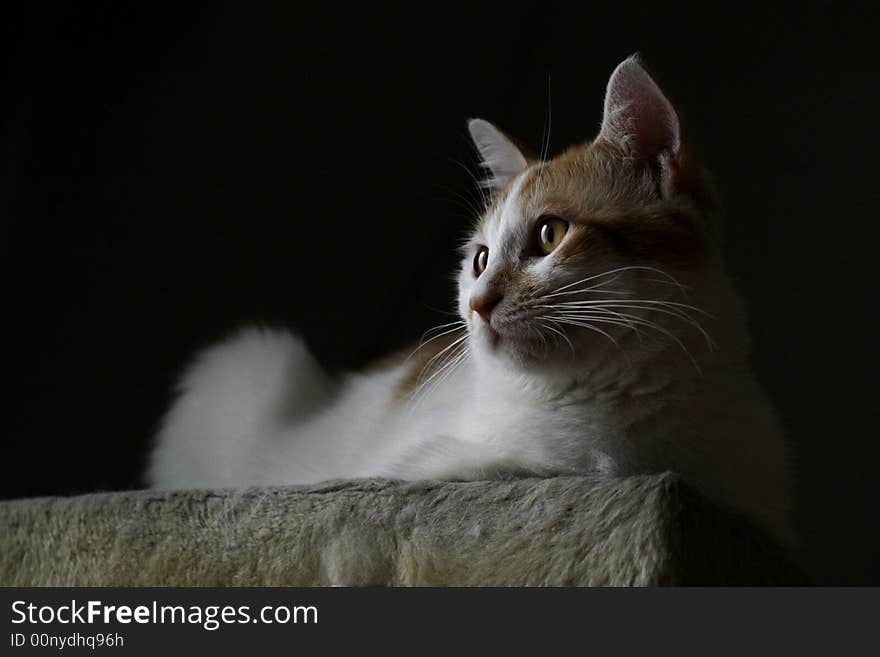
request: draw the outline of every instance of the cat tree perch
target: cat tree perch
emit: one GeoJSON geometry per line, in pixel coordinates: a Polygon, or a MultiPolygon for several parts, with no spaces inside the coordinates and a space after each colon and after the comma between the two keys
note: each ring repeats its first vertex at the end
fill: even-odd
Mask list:
{"type": "Polygon", "coordinates": [[[0,585],[232,586],[263,585],[550,585],[793,584],[801,581],[797,571],[768,540],[746,523],[715,508],[671,474],[600,480],[577,477],[467,482],[338,481],[316,486],[225,491],[138,491],[0,502],[0,585]]]}

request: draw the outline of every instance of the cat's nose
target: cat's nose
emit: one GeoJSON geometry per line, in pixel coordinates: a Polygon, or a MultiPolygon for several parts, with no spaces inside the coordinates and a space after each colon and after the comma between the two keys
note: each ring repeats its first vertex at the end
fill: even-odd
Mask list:
{"type": "Polygon", "coordinates": [[[490,320],[492,311],[502,299],[503,295],[499,292],[495,291],[490,291],[483,294],[471,298],[469,304],[470,308],[481,316],[484,321],[488,323],[490,320]]]}

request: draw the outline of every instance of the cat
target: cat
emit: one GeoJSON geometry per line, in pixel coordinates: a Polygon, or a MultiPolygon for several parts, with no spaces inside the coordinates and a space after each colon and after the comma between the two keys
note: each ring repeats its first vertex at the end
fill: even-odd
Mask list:
{"type": "Polygon", "coordinates": [[[797,543],[791,516],[793,497],[789,450],[772,405],[751,372],[745,310],[740,296],[725,268],[719,245],[719,204],[709,176],[686,143],[677,112],[635,55],[618,64],[607,85],[599,136],[547,161],[532,158],[490,122],[473,118],[467,125],[488,176],[484,183],[488,204],[462,251],[458,283],[458,321],[439,328],[427,343],[336,382],[324,373],[301,340],[286,331],[250,328],[201,353],[181,380],[178,397],[158,433],[147,476],[150,486],[164,488],[304,484],[339,478],[468,479],[513,476],[591,475],[609,477],[673,470],[718,503],[744,514],[788,546],[797,543]]]}

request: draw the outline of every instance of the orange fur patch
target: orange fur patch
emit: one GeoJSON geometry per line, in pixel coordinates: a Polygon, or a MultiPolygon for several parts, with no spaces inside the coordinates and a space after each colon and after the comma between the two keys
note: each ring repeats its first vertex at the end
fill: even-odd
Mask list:
{"type": "MultiPolygon", "coordinates": [[[[705,215],[718,209],[714,194],[702,173],[683,152],[677,159],[674,179],[676,191],[691,200],[691,205],[679,199],[669,201],[656,195],[644,172],[637,169],[611,145],[598,141],[571,148],[552,160],[529,169],[519,187],[519,201],[525,221],[534,221],[543,215],[558,216],[570,222],[569,233],[556,252],[558,258],[569,258],[584,254],[611,253],[641,261],[650,261],[685,267],[699,265],[707,254],[705,215]]],[[[484,220],[506,201],[511,189],[510,185],[498,195],[484,220]]]]}

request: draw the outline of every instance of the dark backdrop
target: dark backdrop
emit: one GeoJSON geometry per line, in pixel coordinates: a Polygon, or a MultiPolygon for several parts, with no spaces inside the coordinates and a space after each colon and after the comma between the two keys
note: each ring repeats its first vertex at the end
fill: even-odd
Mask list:
{"type": "Polygon", "coordinates": [[[879,457],[876,407],[878,242],[876,59],[870,50],[879,28],[872,14],[842,5],[796,5],[798,13],[740,8],[725,15],[651,4],[518,2],[354,9],[335,3],[202,3],[202,8],[116,1],[103,3],[60,2],[7,23],[11,46],[5,131],[7,200],[5,300],[7,408],[0,480],[4,497],[74,493],[136,486],[151,433],[170,398],[171,382],[193,350],[247,321],[286,325],[303,333],[328,368],[355,367],[445,320],[451,305],[453,247],[471,221],[473,155],[466,138],[465,118],[483,115],[535,147],[551,115],[551,153],[596,133],[606,79],[618,60],[637,50],[682,111],[688,133],[718,177],[727,203],[726,245],[731,266],[750,300],[758,373],[774,395],[799,454],[801,518],[810,572],[821,583],[880,583],[875,474],[879,457]]]}

